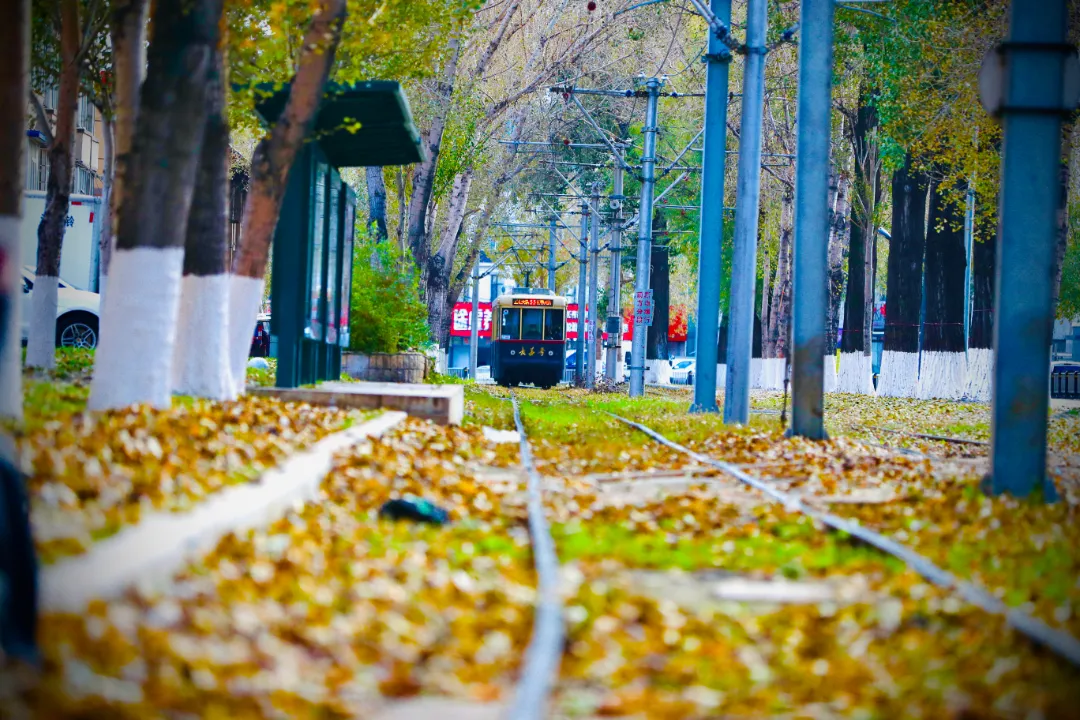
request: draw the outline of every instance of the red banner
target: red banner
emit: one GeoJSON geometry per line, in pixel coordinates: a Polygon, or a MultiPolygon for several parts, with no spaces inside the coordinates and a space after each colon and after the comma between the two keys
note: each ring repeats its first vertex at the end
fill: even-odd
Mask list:
{"type": "MultiPolygon", "coordinates": [[[[454,307],[450,329],[450,335],[458,337],[470,337],[471,333],[472,302],[457,302],[454,307]]],[[[478,332],[479,337],[491,338],[491,324],[492,316],[490,303],[478,302],[480,324],[478,332]]]]}
{"type": "MultiPolygon", "coordinates": [[[[669,310],[669,317],[668,340],[672,342],[685,342],[688,337],[688,312],[686,307],[681,305],[672,305],[669,310]]],[[[631,309],[624,309],[622,315],[622,325],[623,329],[622,336],[623,341],[631,341],[633,336],[633,314],[631,309]]],[[[602,339],[607,340],[608,334],[604,331],[602,339]]]]}

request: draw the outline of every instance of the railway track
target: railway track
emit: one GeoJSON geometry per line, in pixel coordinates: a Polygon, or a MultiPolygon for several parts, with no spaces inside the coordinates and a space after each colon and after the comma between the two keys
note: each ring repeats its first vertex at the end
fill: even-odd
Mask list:
{"type": "Polygon", "coordinates": [[[736,465],[712,458],[673,441],[641,423],[614,414],[608,413],[614,419],[645,434],[653,440],[704,465],[710,466],[763,493],[773,501],[821,522],[832,530],[846,533],[899,560],[930,582],[951,592],[961,599],[987,612],[1001,617],[1014,629],[1076,666],[1080,666],[1080,641],[1068,633],[1054,629],[1034,616],[1008,606],[985,589],[975,584],[960,579],[904,545],[848,519],[811,507],[797,497],[777,489],[774,485],[750,474],[736,465]]]}

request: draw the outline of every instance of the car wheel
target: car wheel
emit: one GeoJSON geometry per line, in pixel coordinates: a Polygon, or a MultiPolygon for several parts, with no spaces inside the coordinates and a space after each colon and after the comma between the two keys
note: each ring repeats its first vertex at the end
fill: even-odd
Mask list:
{"type": "Polygon", "coordinates": [[[98,320],[92,316],[81,314],[75,314],[63,317],[58,321],[57,332],[57,347],[95,349],[98,341],[98,320]]]}

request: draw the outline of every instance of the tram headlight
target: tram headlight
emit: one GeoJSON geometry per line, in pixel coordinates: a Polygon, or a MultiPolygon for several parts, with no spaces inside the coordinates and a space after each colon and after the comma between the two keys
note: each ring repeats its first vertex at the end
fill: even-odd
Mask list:
{"type": "Polygon", "coordinates": [[[516,355],[516,351],[514,350],[510,350],[510,355],[512,356],[516,355]]]}

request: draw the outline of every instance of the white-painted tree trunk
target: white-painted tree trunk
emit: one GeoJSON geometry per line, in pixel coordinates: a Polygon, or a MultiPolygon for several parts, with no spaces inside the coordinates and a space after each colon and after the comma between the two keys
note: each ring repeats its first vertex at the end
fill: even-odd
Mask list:
{"type": "Polygon", "coordinates": [[[915,397],[918,383],[919,365],[919,353],[892,351],[885,351],[882,356],[881,367],[877,392],[879,396],[900,397],[915,397]]]}
{"type": "Polygon", "coordinates": [[[721,392],[726,386],[726,364],[717,364],[716,377],[716,388],[721,392]]]}
{"type": "Polygon", "coordinates": [[[751,358],[750,375],[750,380],[749,387],[752,389],[762,389],[763,385],[762,386],[764,371],[764,358],[751,358]]]}
{"type": "Polygon", "coordinates": [[[2,265],[5,276],[0,281],[10,291],[8,313],[3,344],[0,348],[0,418],[13,419],[21,422],[23,416],[21,358],[21,318],[23,297],[21,275],[20,229],[21,217],[0,215],[0,251],[6,254],[6,262],[2,265]]]}
{"type": "Polygon", "coordinates": [[[106,297],[101,318],[100,333],[88,406],[92,410],[121,408],[140,403],[147,403],[154,407],[168,408],[171,400],[173,357],[177,330],[176,325],[181,289],[183,247],[139,247],[131,249],[116,249],[111,262],[110,290],[106,297]]]}
{"type": "Polygon", "coordinates": [[[978,402],[989,403],[992,398],[992,385],[991,381],[994,361],[993,350],[988,348],[969,348],[967,356],[967,376],[964,399],[978,402]]]}
{"type": "Polygon", "coordinates": [[[924,399],[932,399],[937,398],[953,400],[959,400],[963,398],[966,388],[967,363],[964,352],[928,351],[923,353],[922,362],[917,391],[917,397],[924,399]]]}
{"type": "Polygon", "coordinates": [[[838,391],[837,359],[834,354],[825,354],[823,358],[824,371],[823,388],[824,392],[830,393],[838,391]]]}
{"type": "Polygon", "coordinates": [[[237,387],[232,378],[229,344],[229,312],[230,274],[206,276],[188,275],[182,278],[173,371],[174,382],[173,389],[175,393],[218,400],[231,400],[237,396],[237,387]]]}
{"type": "Polygon", "coordinates": [[[52,370],[55,366],[57,309],[59,277],[37,275],[34,281],[34,286],[30,301],[30,312],[26,366],[52,370]]]}
{"type": "Polygon", "coordinates": [[[837,381],[838,383],[837,391],[845,393],[875,395],[872,377],[872,355],[866,355],[861,352],[843,352],[840,356],[840,363],[837,381]]]}
{"type": "Polygon", "coordinates": [[[230,276],[229,305],[229,343],[230,371],[236,395],[243,394],[246,387],[246,366],[250,351],[251,343],[263,294],[263,280],[234,274],[230,276]]]}

